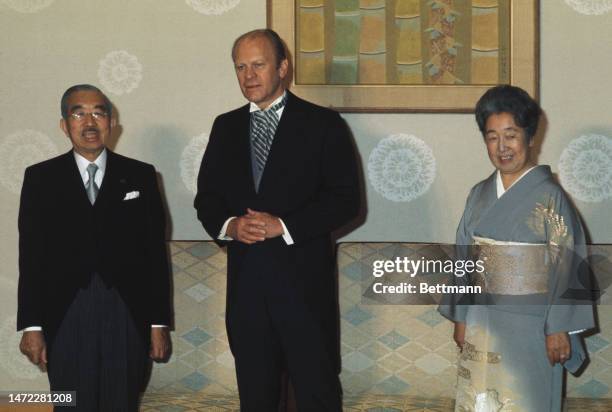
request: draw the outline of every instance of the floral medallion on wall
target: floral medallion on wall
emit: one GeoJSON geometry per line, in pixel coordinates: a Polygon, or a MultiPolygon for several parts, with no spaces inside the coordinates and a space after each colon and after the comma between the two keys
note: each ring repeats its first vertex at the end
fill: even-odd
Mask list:
{"type": "Polygon", "coordinates": [[[20,13],[35,13],[48,7],[53,4],[55,0],[2,0],[3,3],[8,7],[20,13]]]}
{"type": "Polygon", "coordinates": [[[573,139],[563,151],[560,157],[559,166],[560,179],[563,187],[575,198],[585,202],[600,202],[612,197],[612,139],[606,136],[594,134],[589,134],[573,139]]]}
{"type": "Polygon", "coordinates": [[[207,15],[220,15],[227,12],[232,9],[236,7],[240,2],[240,0],[185,0],[185,2],[195,10],[200,13],[207,15]]]}
{"type": "Polygon", "coordinates": [[[601,15],[610,12],[612,9],[612,0],[564,0],[568,5],[577,12],[581,14],[588,15],[601,15]]]}
{"type": "Polygon", "coordinates": [[[181,156],[180,167],[181,177],[186,188],[195,195],[197,192],[197,178],[199,171],[202,158],[208,143],[209,137],[207,133],[203,133],[200,135],[193,137],[183,151],[181,156]]]}
{"type": "Polygon", "coordinates": [[[371,152],[367,164],[369,182],[378,193],[387,199],[396,202],[409,202],[419,197],[428,191],[435,178],[436,172],[436,162],[432,150],[424,141],[415,136],[401,133],[383,138],[371,152]]]}
{"type": "Polygon", "coordinates": [[[16,194],[20,193],[22,185],[25,168],[31,165],[48,159],[58,154],[57,146],[44,134],[35,130],[26,129],[15,132],[0,141],[0,182],[3,187],[16,194]]]}
{"type": "Polygon", "coordinates": [[[114,94],[119,95],[130,93],[139,86],[142,79],[142,72],[143,68],[136,56],[132,55],[124,50],[110,51],[99,63],[98,76],[101,83],[104,88],[114,94]]]}

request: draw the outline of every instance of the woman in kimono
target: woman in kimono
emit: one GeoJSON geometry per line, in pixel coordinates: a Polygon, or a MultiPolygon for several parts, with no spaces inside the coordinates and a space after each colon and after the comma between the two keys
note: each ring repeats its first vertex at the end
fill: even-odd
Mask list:
{"type": "Polygon", "coordinates": [[[536,166],[529,154],[541,112],[539,105],[522,89],[506,85],[492,88],[483,95],[476,106],[476,119],[490,159],[496,171],[471,189],[456,235],[458,259],[480,259],[485,269],[483,273],[475,273],[470,276],[452,276],[454,284],[483,286],[483,293],[475,295],[446,295],[439,309],[440,313],[455,323],[454,338],[461,351],[459,357],[456,411],[517,411],[540,412],[561,410],[563,373],[564,368],[574,372],[583,364],[586,354],[578,333],[594,327],[592,302],[585,295],[583,276],[586,253],[584,233],[576,210],[558,183],[554,180],[549,166],[536,166]]]}

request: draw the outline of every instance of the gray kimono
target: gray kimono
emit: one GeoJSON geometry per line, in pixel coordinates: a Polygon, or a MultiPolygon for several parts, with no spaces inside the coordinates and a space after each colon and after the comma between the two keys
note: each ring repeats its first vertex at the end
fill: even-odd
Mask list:
{"type": "Polygon", "coordinates": [[[459,357],[456,411],[526,411],[540,412],[561,410],[563,367],[573,372],[579,369],[587,357],[580,336],[576,332],[594,327],[593,306],[588,292],[585,237],[578,214],[562,189],[555,181],[548,166],[537,166],[512,185],[498,200],[495,173],[471,189],[457,232],[457,258],[475,258],[484,262],[484,273],[452,278],[454,284],[477,284],[484,287],[481,295],[446,295],[438,311],[450,320],[467,324],[465,346],[459,357]],[[570,332],[572,350],[570,359],[562,365],[551,366],[546,355],[545,336],[558,332],[570,332]]]}

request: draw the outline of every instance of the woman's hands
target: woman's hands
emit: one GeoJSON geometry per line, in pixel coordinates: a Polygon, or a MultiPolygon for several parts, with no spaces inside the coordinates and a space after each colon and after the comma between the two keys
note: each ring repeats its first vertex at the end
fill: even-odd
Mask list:
{"type": "Polygon", "coordinates": [[[454,331],[453,338],[458,347],[462,350],[464,345],[465,337],[466,324],[463,322],[455,322],[454,325],[454,331]]]}
{"type": "Polygon", "coordinates": [[[571,346],[568,333],[566,332],[561,332],[553,334],[546,336],[546,348],[547,356],[552,367],[557,363],[563,364],[567,360],[569,359],[571,351],[571,346]]]}

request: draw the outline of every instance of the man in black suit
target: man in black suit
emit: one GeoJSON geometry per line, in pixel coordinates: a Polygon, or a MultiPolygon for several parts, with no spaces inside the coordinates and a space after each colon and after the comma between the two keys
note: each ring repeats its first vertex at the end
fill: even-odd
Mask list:
{"type": "Polygon", "coordinates": [[[273,30],[255,30],[239,37],[234,44],[232,55],[241,91],[250,103],[216,118],[198,176],[198,193],[194,202],[199,218],[208,234],[220,244],[228,246],[228,277],[226,323],[231,350],[235,358],[239,393],[242,411],[272,411],[277,409],[281,369],[286,368],[294,388],[298,411],[341,411],[341,390],[339,380],[337,293],[335,285],[335,252],[330,233],[343,226],[358,214],[359,197],[356,155],[346,126],[337,113],[302,100],[285,89],[283,83],[289,69],[283,42],[273,30]]]}
{"type": "Polygon", "coordinates": [[[20,349],[34,363],[47,370],[52,391],[76,391],[77,408],[65,408],[71,411],[135,411],[144,381],[148,355],[155,360],[167,358],[169,350],[169,336],[166,325],[170,325],[169,270],[165,242],[165,216],[153,166],[115,154],[105,147],[113,125],[111,104],[100,90],[90,85],[77,85],[68,89],[62,97],[60,126],[74,147],[68,153],[26,168],[19,213],[19,275],[17,328],[23,331],[20,349]]]}

